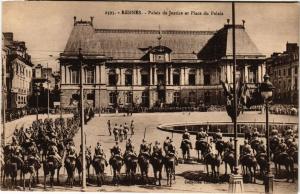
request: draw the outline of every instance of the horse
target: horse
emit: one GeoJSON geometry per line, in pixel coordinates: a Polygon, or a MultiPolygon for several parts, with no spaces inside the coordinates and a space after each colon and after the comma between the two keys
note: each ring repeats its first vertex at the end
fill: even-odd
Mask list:
{"type": "Polygon", "coordinates": [[[195,149],[197,150],[198,160],[199,162],[200,160],[200,152],[201,150],[201,155],[202,159],[204,157],[204,153],[207,152],[210,146],[211,145],[207,144],[209,143],[203,140],[197,140],[195,144],[195,149]]]}
{"type": "MultiPolygon", "coordinates": [[[[82,162],[82,156],[80,153],[79,155],[76,159],[76,168],[78,172],[79,177],[79,181],[80,183],[82,182],[81,178],[81,174],[83,169],[82,162]]],[[[86,165],[87,175],[88,181],[90,177],[90,167],[91,163],[92,163],[90,154],[87,151],[86,153],[86,158],[85,156],[86,161],[86,165]]]]}
{"type": "Polygon", "coordinates": [[[46,189],[46,179],[48,174],[50,174],[50,185],[53,189],[54,179],[55,170],[57,170],[57,180],[59,183],[59,170],[61,167],[61,165],[53,155],[49,155],[43,163],[44,177],[44,189],[46,189]]]}
{"type": "Polygon", "coordinates": [[[163,156],[156,153],[154,154],[152,154],[150,161],[151,165],[152,164],[154,174],[155,182],[155,186],[157,182],[157,180],[160,187],[161,185],[162,174],[163,160],[163,156]],[[158,176],[157,174],[158,172],[158,176]]]}
{"type": "Polygon", "coordinates": [[[224,152],[226,145],[226,143],[222,140],[217,140],[215,143],[216,149],[218,152],[218,156],[222,156],[223,151],[224,152]]]}
{"type": "Polygon", "coordinates": [[[67,171],[67,175],[68,175],[66,182],[66,185],[68,182],[71,188],[73,187],[75,177],[74,177],[76,165],[76,158],[74,157],[67,157],[65,160],[64,165],[67,171]]]}
{"type": "Polygon", "coordinates": [[[183,161],[190,158],[190,151],[191,147],[190,143],[188,139],[183,139],[181,143],[181,146],[180,147],[182,151],[183,161]]]}
{"type": "Polygon", "coordinates": [[[290,178],[289,174],[290,175],[292,176],[292,180],[293,182],[295,181],[294,170],[294,161],[293,157],[289,155],[285,152],[279,152],[279,151],[274,153],[274,161],[273,159],[275,166],[275,175],[278,175],[278,170],[280,174],[280,166],[283,165],[285,166],[287,174],[287,182],[288,182],[290,178]]]}
{"type": "Polygon", "coordinates": [[[24,164],[24,162],[19,159],[15,156],[11,156],[6,162],[6,169],[8,173],[8,174],[11,178],[11,186],[13,189],[16,188],[17,184],[17,178],[18,170],[20,170],[20,181],[22,181],[22,171],[24,164]]]}
{"type": "Polygon", "coordinates": [[[256,156],[256,159],[260,169],[260,175],[262,176],[266,173],[268,166],[268,159],[266,153],[262,152],[260,154],[259,152],[256,156]]]}
{"type": "Polygon", "coordinates": [[[138,163],[140,167],[141,174],[141,178],[144,180],[145,180],[144,177],[144,175],[146,179],[146,183],[147,185],[149,180],[148,176],[148,173],[150,160],[150,156],[145,154],[141,153],[138,158],[138,163]]]}
{"type": "Polygon", "coordinates": [[[207,171],[207,175],[209,175],[209,170],[208,165],[211,165],[212,175],[212,177],[217,177],[218,179],[219,175],[219,169],[221,162],[221,158],[220,160],[219,154],[215,154],[209,151],[205,153],[204,154],[204,160],[206,167],[207,171]],[[217,171],[216,169],[217,167],[217,171]]]}
{"type": "Polygon", "coordinates": [[[171,187],[172,185],[172,180],[175,180],[175,158],[174,154],[168,154],[168,156],[164,157],[163,160],[164,165],[166,170],[167,178],[167,185],[171,187]]]}
{"type": "Polygon", "coordinates": [[[94,168],[96,173],[97,181],[97,186],[102,186],[104,182],[104,174],[106,163],[105,164],[105,159],[102,157],[95,157],[93,161],[92,160],[92,165],[94,168]]]}
{"type": "Polygon", "coordinates": [[[138,162],[138,158],[135,154],[131,153],[127,153],[129,154],[126,154],[124,158],[124,162],[126,167],[126,178],[129,178],[130,185],[131,184],[133,183],[131,182],[135,182],[136,169],[137,169],[138,162]]]}
{"type": "Polygon", "coordinates": [[[109,160],[109,164],[112,166],[113,170],[113,181],[115,185],[118,185],[120,182],[120,172],[123,164],[123,160],[121,156],[117,154],[115,155],[109,160]]]}
{"type": "MultiPolygon", "coordinates": [[[[35,158],[36,157],[28,156],[29,157],[25,160],[24,165],[22,170],[23,180],[23,188],[25,191],[25,176],[28,172],[29,173],[29,177],[28,182],[29,182],[28,187],[29,185],[29,190],[31,190],[31,182],[34,181],[35,176],[37,181],[38,180],[38,171],[41,166],[40,161],[35,158]]],[[[39,182],[35,182],[37,183],[39,182]]]]}
{"type": "Polygon", "coordinates": [[[256,173],[257,163],[256,158],[250,155],[241,155],[239,159],[239,162],[242,166],[243,175],[247,175],[247,171],[248,169],[250,173],[250,177],[251,183],[253,178],[253,182],[256,183],[256,177],[255,179],[256,173]],[[245,172],[245,168],[246,166],[246,170],[245,172]],[[253,173],[252,171],[253,168],[253,173]]]}
{"type": "Polygon", "coordinates": [[[234,152],[230,150],[225,150],[224,154],[223,161],[225,164],[225,175],[227,175],[227,165],[229,165],[231,173],[233,173],[233,168],[235,164],[234,152]]]}

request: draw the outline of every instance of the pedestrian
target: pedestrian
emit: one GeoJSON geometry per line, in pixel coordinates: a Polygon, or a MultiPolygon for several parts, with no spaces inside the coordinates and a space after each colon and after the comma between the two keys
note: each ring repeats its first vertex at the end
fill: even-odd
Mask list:
{"type": "Polygon", "coordinates": [[[121,143],[123,141],[124,129],[122,125],[123,124],[120,124],[119,129],[119,139],[121,143]]]}
{"type": "Polygon", "coordinates": [[[134,135],[134,120],[132,120],[131,123],[130,127],[131,131],[131,135],[134,135]]]}
{"type": "Polygon", "coordinates": [[[127,140],[127,135],[129,130],[128,127],[127,123],[125,123],[123,129],[124,139],[127,140]]]}
{"type": "Polygon", "coordinates": [[[109,119],[107,122],[107,124],[110,137],[112,135],[111,132],[111,124],[109,119]]]}
{"type": "Polygon", "coordinates": [[[113,129],[113,133],[115,138],[115,141],[118,141],[119,131],[117,124],[116,123],[113,129]]]}

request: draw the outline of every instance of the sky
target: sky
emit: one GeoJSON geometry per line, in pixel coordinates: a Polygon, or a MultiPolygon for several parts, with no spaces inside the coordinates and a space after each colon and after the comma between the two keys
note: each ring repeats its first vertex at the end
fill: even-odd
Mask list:
{"type": "MultiPolygon", "coordinates": [[[[42,63],[44,66],[47,62],[51,68],[57,69],[59,53],[63,52],[69,36],[73,27],[73,17],[76,15],[77,19],[90,20],[90,16],[94,16],[94,27],[99,29],[103,28],[140,29],[158,29],[159,27],[163,30],[200,30],[204,31],[209,30],[215,31],[223,27],[232,16],[231,3],[185,2],[95,2],[49,2],[38,1],[34,2],[3,2],[2,7],[2,32],[14,32],[14,40],[25,41],[30,55],[34,64],[42,63]],[[144,15],[124,15],[120,14],[112,15],[106,15],[106,11],[122,12],[122,10],[140,10],[144,15]],[[162,11],[183,12],[189,12],[189,15],[162,15],[162,11]],[[191,11],[202,12],[202,15],[196,15],[191,15],[191,11]],[[153,15],[148,12],[160,12],[160,15],[153,15]],[[210,15],[203,15],[206,10],[210,15]],[[219,13],[214,15],[210,12],[219,13]]],[[[241,24],[245,19],[245,28],[249,35],[260,51],[268,57],[271,53],[284,51],[287,42],[295,42],[299,44],[299,3],[235,3],[236,17],[236,23],[241,24]]]]}

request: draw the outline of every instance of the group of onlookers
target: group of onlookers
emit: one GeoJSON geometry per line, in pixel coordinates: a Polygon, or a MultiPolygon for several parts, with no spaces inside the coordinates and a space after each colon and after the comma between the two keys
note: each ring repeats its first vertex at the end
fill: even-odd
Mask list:
{"type": "Polygon", "coordinates": [[[274,114],[291,115],[296,115],[294,116],[298,115],[298,108],[294,105],[289,105],[275,104],[277,105],[272,105],[269,110],[270,110],[271,113],[274,114]]]}

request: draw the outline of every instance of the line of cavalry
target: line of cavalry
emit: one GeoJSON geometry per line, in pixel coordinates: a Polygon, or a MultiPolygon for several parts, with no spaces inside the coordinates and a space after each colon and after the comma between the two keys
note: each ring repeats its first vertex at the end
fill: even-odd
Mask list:
{"type": "MultiPolygon", "coordinates": [[[[2,186],[12,189],[16,188],[18,171],[20,174],[20,182],[25,191],[25,175],[29,174],[28,182],[29,190],[35,184],[39,184],[38,173],[42,166],[44,173],[44,187],[46,190],[46,181],[47,175],[50,175],[50,184],[52,188],[54,184],[54,175],[56,170],[57,176],[57,181],[59,184],[59,173],[64,161],[64,166],[67,172],[67,176],[66,185],[73,186],[75,179],[75,170],[78,170],[80,184],[82,180],[81,174],[83,169],[81,149],[77,155],[74,145],[73,138],[79,129],[80,121],[75,115],[73,118],[68,118],[66,124],[64,119],[49,119],[34,121],[31,127],[24,129],[23,127],[14,131],[11,144],[2,148],[1,166],[2,186]]],[[[131,138],[127,140],[125,153],[122,154],[118,141],[111,150],[111,156],[108,163],[100,142],[96,144],[94,157],[92,157],[91,151],[91,147],[87,147],[86,156],[86,167],[88,174],[88,180],[90,180],[90,164],[94,167],[97,179],[97,185],[100,186],[104,183],[104,175],[105,169],[109,163],[113,171],[113,183],[116,185],[120,184],[121,178],[121,169],[124,163],[126,167],[126,179],[131,184],[136,184],[137,170],[139,166],[143,182],[149,184],[148,174],[150,163],[153,167],[155,185],[161,185],[162,173],[163,166],[165,167],[167,178],[167,185],[172,186],[172,180],[175,180],[175,168],[178,163],[178,158],[176,149],[174,143],[171,138],[167,137],[163,144],[163,148],[161,148],[160,143],[156,141],[154,145],[147,143],[145,138],[140,146],[140,151],[138,155],[135,153],[133,144],[131,138]]],[[[219,167],[224,161],[225,165],[225,174],[227,174],[227,166],[228,164],[232,173],[235,161],[232,138],[228,141],[222,140],[222,134],[219,128],[212,138],[208,138],[208,134],[202,129],[196,135],[195,148],[198,154],[198,162],[203,162],[206,166],[208,176],[215,177],[219,177],[219,167]],[[209,170],[209,166],[211,166],[211,176],[209,170]],[[215,145],[213,150],[213,142],[215,145]]],[[[280,166],[285,165],[288,182],[291,178],[294,183],[294,163],[298,163],[298,146],[292,129],[287,129],[284,133],[279,135],[277,130],[274,127],[271,132],[270,141],[271,158],[275,165],[276,174],[280,172],[280,166]]],[[[245,138],[244,145],[240,145],[240,151],[239,164],[242,165],[242,171],[244,175],[249,175],[254,182],[258,165],[262,176],[266,173],[268,165],[266,152],[264,144],[259,138],[259,133],[255,127],[252,134],[245,134],[245,138]]],[[[192,146],[189,133],[186,129],[182,136],[181,146],[183,161],[190,160],[190,150],[192,146]]]]}

